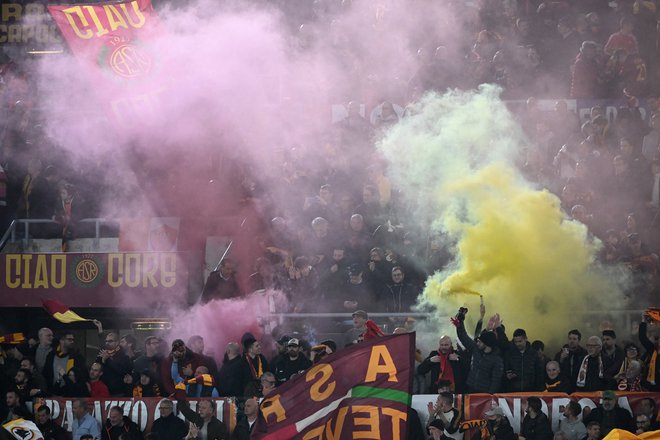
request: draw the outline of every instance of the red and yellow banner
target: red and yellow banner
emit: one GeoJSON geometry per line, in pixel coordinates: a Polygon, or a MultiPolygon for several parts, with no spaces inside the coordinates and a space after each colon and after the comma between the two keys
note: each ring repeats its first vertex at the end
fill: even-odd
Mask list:
{"type": "Polygon", "coordinates": [[[140,116],[145,110],[152,107],[157,93],[153,83],[153,74],[156,69],[156,58],[151,43],[157,33],[158,19],[149,0],[134,0],[126,2],[65,5],[49,5],[48,9],[73,53],[82,61],[101,100],[109,103],[115,117],[121,122],[126,122],[140,116]]]}
{"type": "Polygon", "coordinates": [[[4,293],[0,298],[0,307],[12,307],[19,306],[42,307],[42,299],[55,298],[71,307],[126,307],[142,305],[147,306],[152,302],[161,301],[166,297],[173,299],[186,296],[188,276],[179,253],[173,252],[118,252],[114,253],[80,253],[0,254],[0,291],[4,293]]]}
{"type": "Polygon", "coordinates": [[[352,346],[327,357],[296,378],[279,387],[262,401],[260,416],[252,434],[252,439],[273,440],[282,440],[294,438],[306,440],[327,438],[342,439],[362,438],[405,439],[407,431],[408,406],[410,405],[413,368],[414,334],[403,334],[378,338],[352,346]]]}

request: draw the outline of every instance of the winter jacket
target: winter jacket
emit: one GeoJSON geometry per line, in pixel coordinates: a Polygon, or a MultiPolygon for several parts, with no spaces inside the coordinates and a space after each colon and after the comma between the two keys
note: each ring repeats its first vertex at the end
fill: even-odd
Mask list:
{"type": "Polygon", "coordinates": [[[524,418],[521,427],[520,435],[524,437],[527,440],[553,440],[553,432],[548,418],[544,413],[540,413],[535,418],[531,418],[528,413],[524,418]]]}
{"type": "Polygon", "coordinates": [[[528,342],[525,351],[521,353],[512,343],[504,355],[504,366],[505,372],[512,371],[516,376],[511,379],[507,379],[505,386],[506,392],[525,392],[540,391],[544,389],[544,378],[545,372],[541,360],[528,342]]]}
{"type": "Polygon", "coordinates": [[[476,344],[473,339],[468,336],[463,322],[459,322],[457,329],[458,338],[461,342],[471,353],[471,367],[466,381],[468,392],[475,393],[488,393],[492,394],[500,392],[502,379],[504,368],[504,364],[497,348],[487,353],[478,349],[476,344]]]}

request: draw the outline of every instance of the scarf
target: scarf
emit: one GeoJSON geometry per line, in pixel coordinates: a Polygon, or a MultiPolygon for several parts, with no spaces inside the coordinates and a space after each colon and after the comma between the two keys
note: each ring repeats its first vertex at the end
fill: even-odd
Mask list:
{"type": "Polygon", "coordinates": [[[202,374],[186,381],[185,383],[190,385],[191,384],[200,384],[206,387],[213,387],[215,386],[215,382],[212,375],[208,374],[202,374]]]}
{"type": "Polygon", "coordinates": [[[366,329],[362,336],[363,340],[367,340],[374,339],[381,336],[385,335],[379,327],[371,320],[366,320],[366,329]]]}
{"type": "Polygon", "coordinates": [[[440,358],[440,372],[436,384],[441,380],[446,380],[450,381],[450,391],[454,393],[455,387],[455,381],[453,369],[451,364],[449,360],[449,354],[443,354],[438,351],[438,355],[440,358]]]}
{"type": "Polygon", "coordinates": [[[249,356],[246,353],[245,358],[247,363],[248,363],[251,373],[253,379],[259,379],[263,374],[263,368],[261,358],[258,354],[256,357],[258,364],[256,370],[255,368],[252,361],[249,356]]]}
{"type": "Polygon", "coordinates": [[[58,345],[58,346],[55,353],[57,357],[61,358],[68,357],[66,365],[66,372],[69,372],[75,365],[75,359],[67,353],[63,352],[60,345],[58,345]]]}
{"type": "Polygon", "coordinates": [[[545,391],[548,392],[556,392],[555,389],[561,386],[562,382],[558,376],[554,381],[550,383],[547,380],[545,383],[545,391]]]}
{"type": "Polygon", "coordinates": [[[656,366],[657,360],[658,350],[656,349],[651,356],[648,367],[647,381],[651,384],[654,385],[656,384],[656,366]]]}
{"type": "MultiPolygon", "coordinates": [[[[589,358],[592,356],[587,355],[583,360],[580,367],[576,383],[577,387],[584,387],[586,384],[588,364],[589,358]]],[[[603,368],[602,357],[599,355],[598,357],[599,371],[598,377],[602,379],[603,377],[603,368]]]]}
{"type": "Polygon", "coordinates": [[[118,353],[121,349],[120,345],[119,347],[118,345],[115,349],[111,350],[106,350],[106,351],[110,357],[112,357],[118,353]]]}
{"type": "Polygon", "coordinates": [[[632,391],[630,392],[638,391],[642,391],[641,386],[641,381],[639,377],[635,378],[631,383],[626,377],[622,377],[624,378],[620,379],[617,385],[617,389],[620,391],[632,391]]]}

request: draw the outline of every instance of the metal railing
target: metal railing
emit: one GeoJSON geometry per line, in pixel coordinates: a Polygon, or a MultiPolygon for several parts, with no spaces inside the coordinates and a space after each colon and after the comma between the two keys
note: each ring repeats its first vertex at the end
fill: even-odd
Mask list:
{"type": "MultiPolygon", "coordinates": [[[[1,253],[7,243],[13,243],[18,241],[17,238],[18,232],[22,232],[20,239],[24,248],[28,246],[30,239],[30,225],[47,224],[58,225],[56,221],[49,219],[14,219],[0,241],[0,251],[1,253]]],[[[89,218],[80,220],[75,223],[94,223],[94,237],[86,237],[97,240],[101,239],[101,224],[116,224],[118,220],[103,218],[89,218]]]]}

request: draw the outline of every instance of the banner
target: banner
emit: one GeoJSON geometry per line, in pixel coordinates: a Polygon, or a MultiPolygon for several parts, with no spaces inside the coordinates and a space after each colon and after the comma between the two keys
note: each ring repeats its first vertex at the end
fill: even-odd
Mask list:
{"type": "Polygon", "coordinates": [[[21,48],[22,50],[15,52],[20,53],[24,50],[62,50],[63,46],[62,38],[56,24],[46,10],[46,1],[27,1],[16,0],[0,3],[0,49],[9,52],[7,48],[21,48]]]}
{"type": "MultiPolygon", "coordinates": [[[[553,431],[557,430],[562,415],[560,407],[564,407],[571,401],[577,401],[584,408],[588,406],[593,409],[602,401],[602,392],[595,392],[591,393],[574,393],[569,395],[561,393],[533,393],[479,394],[464,395],[465,420],[484,418],[483,414],[494,406],[501,407],[516,433],[519,433],[524,415],[524,407],[527,397],[532,396],[540,397],[542,404],[542,410],[550,419],[553,431]]],[[[660,393],[641,392],[637,393],[617,393],[618,405],[634,414],[643,398],[652,398],[660,407],[660,393]]]]}
{"type": "Polygon", "coordinates": [[[305,440],[326,438],[343,439],[361,438],[406,439],[408,408],[411,402],[411,392],[413,369],[414,333],[377,338],[354,345],[324,359],[299,376],[279,387],[262,401],[260,415],[252,434],[252,439],[281,440],[295,438],[305,440]]]}
{"type": "Polygon", "coordinates": [[[90,79],[95,85],[94,89],[100,96],[101,100],[109,103],[112,113],[120,123],[132,121],[145,112],[151,112],[156,104],[159,91],[152,86],[153,73],[156,68],[156,60],[148,43],[157,32],[158,19],[149,0],[134,0],[120,3],[102,3],[71,5],[49,5],[48,9],[73,53],[78,57],[91,75],[90,79]]]}
{"type": "Polygon", "coordinates": [[[18,419],[10,421],[4,424],[3,427],[5,429],[14,436],[17,440],[43,440],[43,435],[35,424],[31,421],[18,418],[18,419]]]}
{"type": "MultiPolygon", "coordinates": [[[[96,399],[87,398],[89,413],[103,424],[107,418],[111,407],[118,406],[123,409],[123,414],[131,419],[144,432],[149,432],[154,421],[160,417],[159,404],[164,398],[142,398],[138,399],[120,398],[96,399]]],[[[34,414],[40,405],[46,405],[51,411],[51,418],[70,433],[72,431],[73,415],[72,402],[76,399],[57,398],[45,398],[35,401],[33,410],[34,414]]],[[[209,399],[188,399],[192,411],[196,410],[197,403],[201,400],[210,400],[215,403],[217,410],[217,418],[225,423],[231,431],[235,427],[236,419],[236,408],[233,399],[226,398],[209,399]]],[[[177,401],[173,401],[176,415],[177,401]]],[[[182,414],[177,414],[180,418],[185,420],[182,414]]]]}
{"type": "Polygon", "coordinates": [[[115,253],[44,253],[0,254],[0,289],[4,294],[0,296],[0,307],[13,307],[17,306],[42,307],[41,299],[47,297],[56,299],[72,307],[123,307],[130,298],[133,306],[141,304],[147,306],[155,302],[175,298],[185,298],[187,294],[188,275],[179,254],[174,252],[119,252],[115,253]]]}

